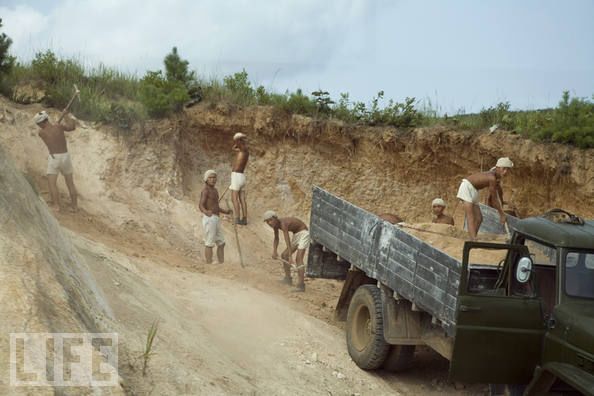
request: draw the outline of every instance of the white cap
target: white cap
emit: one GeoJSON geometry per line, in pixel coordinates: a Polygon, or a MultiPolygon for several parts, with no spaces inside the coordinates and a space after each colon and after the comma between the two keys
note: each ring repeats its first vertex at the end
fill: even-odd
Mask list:
{"type": "Polygon", "coordinates": [[[504,167],[511,168],[514,166],[512,161],[507,157],[502,157],[497,160],[496,167],[504,167]]]}
{"type": "Polygon", "coordinates": [[[216,176],[217,174],[214,170],[210,169],[211,170],[207,170],[204,174],[204,182],[206,182],[209,177],[213,175],[216,176]]]}
{"type": "Polygon", "coordinates": [[[47,111],[41,111],[34,116],[34,120],[36,124],[39,124],[49,119],[49,115],[45,112],[47,111]]]}
{"type": "Polygon", "coordinates": [[[236,140],[247,138],[248,137],[244,134],[239,132],[235,134],[233,138],[234,142],[236,140]]]}
{"type": "Polygon", "coordinates": [[[264,213],[263,220],[265,221],[269,220],[273,218],[276,218],[277,216],[276,212],[272,211],[273,210],[269,210],[264,213]]]}
{"type": "Polygon", "coordinates": [[[440,198],[435,198],[432,202],[432,207],[435,206],[441,206],[446,207],[446,204],[444,200],[440,198]]]}

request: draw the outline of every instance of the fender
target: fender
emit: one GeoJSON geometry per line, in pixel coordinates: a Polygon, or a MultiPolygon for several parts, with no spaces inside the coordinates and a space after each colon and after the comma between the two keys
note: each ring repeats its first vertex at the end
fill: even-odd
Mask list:
{"type": "Polygon", "coordinates": [[[528,386],[525,392],[525,396],[535,396],[547,393],[554,383],[556,379],[560,379],[580,392],[587,396],[594,396],[594,376],[578,367],[566,363],[556,362],[550,362],[540,367],[539,365],[535,370],[534,377],[528,386]]]}

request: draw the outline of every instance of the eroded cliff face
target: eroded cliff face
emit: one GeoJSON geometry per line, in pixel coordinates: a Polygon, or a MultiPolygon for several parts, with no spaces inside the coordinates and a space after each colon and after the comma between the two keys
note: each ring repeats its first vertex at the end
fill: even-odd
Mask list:
{"type": "MultiPolygon", "coordinates": [[[[107,331],[112,314],[101,289],[96,283],[85,262],[43,202],[21,172],[17,170],[4,149],[0,148],[0,315],[0,332],[5,335],[0,342],[0,372],[9,373],[10,352],[9,333],[57,333],[100,332],[107,331]]],[[[0,393],[28,392],[27,388],[10,388],[7,375],[0,378],[0,393]]],[[[110,388],[105,394],[123,394],[118,388],[110,388]]],[[[53,361],[48,360],[49,368],[53,371],[53,361]]]]}
{"type": "MultiPolygon", "coordinates": [[[[345,125],[337,121],[323,121],[297,115],[289,115],[269,107],[255,107],[240,109],[225,105],[199,104],[168,120],[151,121],[126,133],[102,126],[82,123],[70,139],[75,163],[79,160],[77,181],[87,193],[86,199],[95,200],[100,212],[116,218],[141,218],[143,214],[126,212],[120,204],[132,196],[148,208],[156,200],[165,210],[170,208],[169,198],[194,204],[201,188],[203,171],[213,168],[219,172],[219,187],[221,194],[229,183],[233,133],[241,131],[249,135],[251,157],[248,166],[248,194],[253,215],[262,213],[269,208],[301,216],[308,216],[312,185],[319,185],[371,211],[397,213],[409,221],[426,221],[431,218],[430,201],[437,196],[444,198],[457,217],[462,215],[455,196],[461,179],[471,173],[490,169],[500,156],[509,156],[516,166],[504,182],[504,199],[515,205],[521,216],[536,215],[557,206],[589,218],[594,218],[594,149],[585,150],[563,145],[537,143],[507,132],[473,133],[440,127],[401,131],[394,128],[345,125]]],[[[33,105],[14,112],[14,128],[10,127],[2,138],[19,166],[39,183],[43,184],[46,152],[29,117],[39,106],[33,105]],[[20,125],[26,125],[30,132],[24,134],[20,125]]]]}
{"type": "Polygon", "coordinates": [[[184,193],[192,193],[200,181],[201,172],[209,168],[217,168],[227,177],[231,155],[232,135],[239,130],[249,135],[252,157],[248,167],[249,194],[258,206],[308,214],[312,185],[319,185],[373,211],[399,213],[411,222],[430,219],[430,201],[437,196],[444,198],[453,212],[456,205],[456,194],[460,180],[471,173],[490,169],[500,156],[509,156],[515,164],[512,174],[503,182],[505,200],[512,202],[523,216],[539,214],[552,208],[559,207],[589,218],[594,217],[594,150],[584,150],[562,145],[537,143],[507,132],[485,133],[471,133],[440,127],[400,131],[394,128],[381,127],[349,126],[337,121],[321,121],[297,115],[287,115],[267,107],[236,109],[226,106],[199,105],[191,109],[174,121],[180,178],[184,193]]]}

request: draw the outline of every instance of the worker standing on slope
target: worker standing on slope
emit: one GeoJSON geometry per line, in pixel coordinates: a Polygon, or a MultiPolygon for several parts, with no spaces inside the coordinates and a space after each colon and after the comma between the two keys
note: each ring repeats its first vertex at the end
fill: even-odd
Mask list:
{"type": "Polygon", "coordinates": [[[60,198],[57,187],[57,179],[60,172],[63,175],[68,189],[71,200],[71,212],[78,212],[77,197],[77,192],[73,180],[73,168],[70,155],[67,148],[67,142],[64,132],[69,132],[74,130],[76,125],[73,119],[67,116],[67,109],[62,114],[62,118],[66,120],[65,125],[63,125],[59,122],[55,124],[50,123],[48,114],[44,111],[39,112],[34,116],[34,120],[37,126],[41,129],[37,135],[43,140],[49,151],[47,171],[48,181],[48,185],[51,199],[50,206],[55,210],[61,211],[60,198]]]}
{"type": "Polygon", "coordinates": [[[432,202],[432,210],[433,216],[432,223],[444,224],[455,225],[453,217],[445,214],[444,212],[446,207],[446,204],[444,200],[440,198],[435,198],[432,202]]]}
{"type": "Polygon", "coordinates": [[[211,264],[213,260],[213,249],[216,244],[217,248],[217,259],[220,264],[224,263],[224,251],[225,241],[220,222],[219,213],[231,214],[232,210],[225,210],[219,207],[219,194],[215,187],[217,179],[217,173],[213,170],[207,170],[204,175],[204,179],[205,185],[200,197],[199,206],[200,211],[204,214],[202,223],[204,232],[205,255],[206,263],[211,264]]]}
{"type": "Polygon", "coordinates": [[[282,230],[286,245],[286,249],[281,255],[285,276],[281,282],[292,286],[291,266],[295,266],[292,256],[295,251],[297,251],[296,260],[296,267],[298,275],[298,283],[294,291],[301,292],[305,292],[304,275],[304,260],[305,253],[311,241],[308,229],[305,223],[299,219],[292,217],[278,218],[277,214],[270,210],[264,213],[264,220],[274,231],[273,251],[272,258],[278,259],[279,230],[282,230]],[[293,233],[292,239],[289,236],[289,232],[293,233]]]}
{"type": "Polygon", "coordinates": [[[247,144],[247,136],[242,133],[237,133],[233,136],[234,144],[232,148],[237,154],[234,162],[232,166],[231,181],[229,190],[231,190],[233,204],[236,215],[235,223],[241,225],[247,225],[247,214],[246,191],[245,192],[246,180],[245,170],[249,157],[249,152],[247,144]]]}
{"type": "MultiPolygon", "coordinates": [[[[478,231],[482,222],[482,215],[479,205],[479,190],[488,187],[490,194],[497,194],[498,187],[501,180],[510,170],[513,166],[513,163],[508,157],[499,158],[494,169],[487,172],[476,173],[462,180],[458,192],[457,196],[463,203],[468,226],[469,233],[472,240],[476,240],[478,231]]],[[[500,215],[500,220],[503,225],[506,221],[506,216],[504,212],[500,201],[498,199],[494,206],[498,211],[500,215]]]]}

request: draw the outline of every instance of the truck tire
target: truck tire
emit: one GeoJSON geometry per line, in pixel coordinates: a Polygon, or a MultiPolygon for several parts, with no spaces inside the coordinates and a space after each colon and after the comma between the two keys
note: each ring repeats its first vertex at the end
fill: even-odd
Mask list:
{"type": "Polygon", "coordinates": [[[380,289],[373,285],[361,285],[355,292],[349,305],[347,316],[346,336],[348,352],[355,363],[361,368],[367,370],[372,370],[381,367],[385,360],[390,350],[390,345],[384,340],[382,305],[380,289]]]}
{"type": "Polygon", "coordinates": [[[415,345],[391,345],[389,352],[385,361],[384,362],[382,367],[387,370],[393,372],[398,372],[403,371],[411,367],[415,349],[415,345]]]}

